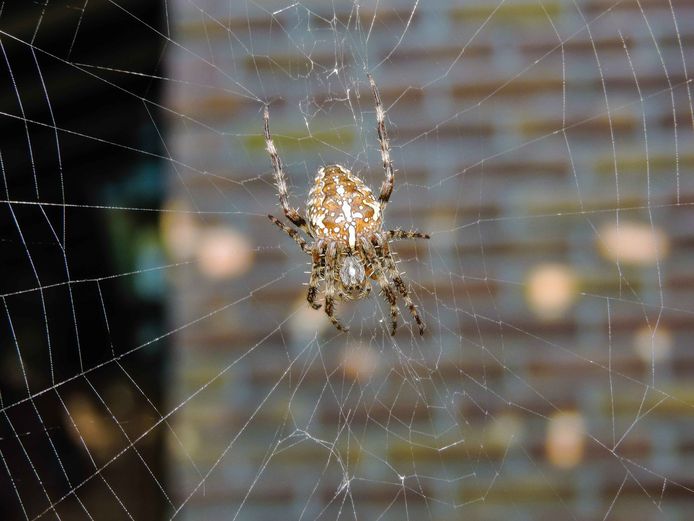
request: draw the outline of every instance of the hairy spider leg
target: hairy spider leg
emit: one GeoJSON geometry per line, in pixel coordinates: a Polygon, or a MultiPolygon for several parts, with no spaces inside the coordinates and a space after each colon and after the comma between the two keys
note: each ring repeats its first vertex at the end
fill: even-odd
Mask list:
{"type": "Polygon", "coordinates": [[[300,235],[297,231],[287,226],[280,221],[275,217],[268,214],[268,218],[276,225],[282,230],[290,236],[301,248],[304,252],[310,254],[310,250],[306,242],[300,235]]]}
{"type": "Polygon", "coordinates": [[[381,257],[388,273],[388,278],[392,280],[401,295],[418,326],[420,335],[423,335],[425,327],[423,322],[420,317],[417,309],[411,298],[408,288],[402,279],[393,259],[387,240],[376,233],[373,237],[374,244],[381,250],[381,257]]]}
{"type": "Polygon", "coordinates": [[[379,202],[383,211],[391,196],[394,185],[394,174],[392,162],[390,155],[390,147],[385,122],[385,114],[378,89],[371,75],[367,74],[375,102],[375,106],[377,122],[377,130],[383,167],[385,171],[385,179],[381,187],[379,198],[379,202]]]}
{"type": "Polygon", "coordinates": [[[335,242],[331,241],[328,244],[325,256],[326,272],[325,276],[326,290],[324,311],[335,327],[340,331],[347,332],[349,329],[342,325],[334,315],[335,309],[335,278],[337,257],[339,253],[335,242]]]}
{"type": "Polygon", "coordinates": [[[326,244],[322,239],[316,242],[311,250],[312,260],[312,264],[309,281],[307,296],[307,300],[311,307],[316,310],[320,308],[322,305],[315,302],[317,295],[320,282],[324,275],[324,263],[326,244]]]}
{"type": "Polygon", "coordinates": [[[279,196],[279,200],[285,215],[292,223],[303,230],[308,234],[311,235],[310,231],[304,218],[297,210],[289,206],[288,197],[288,189],[285,175],[283,169],[281,160],[279,156],[270,132],[269,125],[269,111],[267,105],[264,108],[264,133],[267,153],[270,155],[279,196]]]}
{"type": "Polygon", "coordinates": [[[430,239],[430,235],[426,233],[421,232],[414,230],[409,230],[409,231],[397,229],[395,230],[388,230],[386,233],[387,240],[410,239],[420,238],[425,239],[430,239]]]}
{"type": "Polygon", "coordinates": [[[391,335],[394,335],[397,329],[397,322],[399,314],[395,292],[392,284],[389,282],[384,273],[385,268],[381,259],[378,255],[373,245],[369,240],[362,236],[360,239],[362,249],[369,262],[370,262],[373,270],[372,274],[376,279],[384,295],[390,306],[391,326],[391,335]]]}

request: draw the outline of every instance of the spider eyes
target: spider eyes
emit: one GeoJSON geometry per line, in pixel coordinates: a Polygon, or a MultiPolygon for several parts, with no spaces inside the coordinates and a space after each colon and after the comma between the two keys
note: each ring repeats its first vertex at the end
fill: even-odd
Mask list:
{"type": "Polygon", "coordinates": [[[348,289],[355,289],[364,283],[365,273],[363,265],[359,259],[351,254],[345,257],[339,272],[341,281],[344,287],[348,289]]]}

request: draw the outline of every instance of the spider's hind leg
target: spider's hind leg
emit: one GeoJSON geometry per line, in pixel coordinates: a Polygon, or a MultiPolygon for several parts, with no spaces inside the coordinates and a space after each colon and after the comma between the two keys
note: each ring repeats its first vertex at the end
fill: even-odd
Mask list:
{"type": "Polygon", "coordinates": [[[348,332],[349,328],[342,325],[339,321],[334,315],[335,309],[335,300],[333,295],[329,291],[326,295],[325,302],[325,312],[328,317],[334,326],[340,331],[344,332],[348,332]]]}

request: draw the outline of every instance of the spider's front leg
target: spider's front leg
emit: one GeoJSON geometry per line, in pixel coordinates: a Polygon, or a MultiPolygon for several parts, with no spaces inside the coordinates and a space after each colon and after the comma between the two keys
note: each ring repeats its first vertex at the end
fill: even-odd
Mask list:
{"type": "Polygon", "coordinates": [[[394,173],[392,161],[390,155],[390,146],[385,123],[385,112],[382,105],[379,91],[371,75],[367,74],[374,99],[377,121],[377,131],[383,167],[385,172],[385,179],[382,184],[379,196],[379,203],[381,207],[381,211],[385,210],[385,207],[388,202],[393,191],[394,183],[394,173]]]}
{"type": "Polygon", "coordinates": [[[275,180],[278,191],[279,201],[285,215],[290,222],[310,235],[310,232],[306,221],[297,209],[290,207],[288,200],[288,190],[285,173],[284,174],[282,163],[271,135],[269,125],[269,111],[266,104],[263,111],[264,119],[264,135],[266,146],[266,150],[270,156],[273,168],[275,180]]]}
{"type": "Polygon", "coordinates": [[[341,324],[334,315],[335,309],[335,283],[338,276],[337,271],[338,267],[337,262],[337,256],[339,253],[334,242],[330,242],[325,253],[325,280],[326,284],[325,307],[324,309],[326,314],[336,328],[341,331],[346,332],[350,330],[341,324]]]}
{"type": "Polygon", "coordinates": [[[305,253],[310,253],[308,246],[306,242],[297,231],[287,226],[280,221],[275,217],[268,214],[268,218],[277,226],[291,237],[300,247],[305,253]]]}

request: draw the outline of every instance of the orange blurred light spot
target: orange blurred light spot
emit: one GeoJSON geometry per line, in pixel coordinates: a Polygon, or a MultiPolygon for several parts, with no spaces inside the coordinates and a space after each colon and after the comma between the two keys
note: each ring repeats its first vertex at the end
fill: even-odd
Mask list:
{"type": "Polygon", "coordinates": [[[67,409],[64,413],[63,422],[70,437],[75,445],[80,446],[84,443],[91,452],[100,457],[104,457],[114,449],[118,436],[113,421],[102,414],[88,398],[80,394],[70,395],[66,401],[67,409]]]}
{"type": "Polygon", "coordinates": [[[346,345],[343,350],[341,356],[341,364],[345,373],[348,377],[362,381],[368,381],[378,369],[380,365],[380,356],[378,352],[368,345],[360,343],[346,345]]]}
{"type": "Polygon", "coordinates": [[[179,261],[190,259],[194,254],[196,247],[198,230],[195,219],[192,213],[187,213],[189,208],[184,202],[177,200],[170,200],[165,205],[165,210],[169,210],[162,213],[160,224],[161,231],[167,250],[174,260],[179,261]]]}
{"type": "Polygon", "coordinates": [[[546,445],[546,451],[548,459],[552,464],[558,467],[567,469],[576,466],[582,459],[584,454],[585,434],[585,426],[583,416],[576,412],[560,412],[550,418],[547,430],[546,445]]]}
{"type": "Polygon", "coordinates": [[[247,271],[252,264],[253,254],[249,243],[246,237],[231,228],[223,226],[215,226],[202,231],[197,243],[197,261],[200,272],[211,279],[222,279],[237,276],[247,271]]]}
{"type": "Polygon", "coordinates": [[[623,221],[618,224],[612,223],[604,225],[600,230],[598,244],[601,254],[606,258],[614,262],[618,262],[640,266],[654,265],[658,260],[664,258],[669,253],[669,239],[663,230],[648,223],[643,223],[623,221]]]}
{"type": "Polygon", "coordinates": [[[534,312],[541,318],[549,320],[560,318],[568,309],[575,299],[577,282],[573,270],[567,266],[559,264],[542,264],[533,269],[528,276],[526,283],[526,294],[529,305],[534,312]]]}

